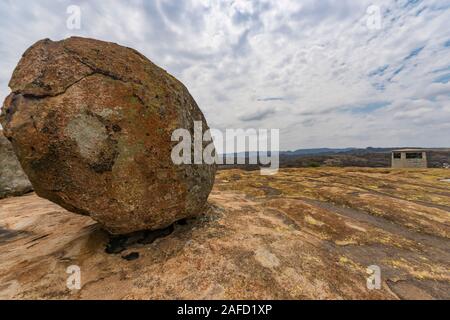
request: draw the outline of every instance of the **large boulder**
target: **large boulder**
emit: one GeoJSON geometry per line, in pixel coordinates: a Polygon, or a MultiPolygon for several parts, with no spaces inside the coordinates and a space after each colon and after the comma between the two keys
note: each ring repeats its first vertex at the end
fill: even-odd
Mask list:
{"type": "Polygon", "coordinates": [[[23,171],[10,143],[4,136],[0,129],[0,199],[9,196],[18,196],[26,193],[32,191],[32,185],[23,171]]]}
{"type": "MultiPolygon", "coordinates": [[[[39,196],[46,198],[73,212],[90,216],[99,222],[112,234],[121,234],[146,229],[156,229],[165,227],[177,220],[201,213],[214,182],[216,167],[208,164],[176,165],[171,159],[172,148],[177,142],[171,142],[172,131],[183,127],[193,134],[195,121],[201,121],[203,130],[208,129],[204,116],[183,84],[135,50],[112,43],[77,37],[55,42],[48,39],[39,41],[25,52],[14,72],[9,85],[13,92],[6,98],[0,120],[25,171],[39,196]]],[[[205,147],[210,142],[203,142],[205,147]]]]}

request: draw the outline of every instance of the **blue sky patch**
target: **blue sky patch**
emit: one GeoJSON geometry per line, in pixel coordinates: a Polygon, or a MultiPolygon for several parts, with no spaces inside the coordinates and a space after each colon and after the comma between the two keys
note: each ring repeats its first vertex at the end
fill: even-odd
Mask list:
{"type": "Polygon", "coordinates": [[[450,73],[446,74],[445,74],[435,79],[433,82],[438,83],[448,83],[450,80],[450,73]]]}
{"type": "Polygon", "coordinates": [[[383,75],[385,70],[390,66],[387,64],[385,65],[380,67],[375,70],[374,70],[367,75],[371,77],[374,76],[379,75],[383,75]]]}
{"type": "Polygon", "coordinates": [[[412,50],[410,54],[404,58],[405,61],[410,59],[418,55],[424,48],[424,46],[420,47],[419,47],[413,50],[412,50]]]}
{"type": "Polygon", "coordinates": [[[381,101],[377,102],[369,103],[367,104],[358,106],[354,106],[347,108],[345,108],[345,111],[349,111],[354,114],[368,114],[385,107],[389,105],[391,103],[389,102],[384,101],[381,101]]]}

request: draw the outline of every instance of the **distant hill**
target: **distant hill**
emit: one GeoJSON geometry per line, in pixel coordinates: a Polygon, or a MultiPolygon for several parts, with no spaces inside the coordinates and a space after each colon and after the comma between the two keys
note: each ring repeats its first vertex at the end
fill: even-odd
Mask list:
{"type": "Polygon", "coordinates": [[[339,149],[335,148],[314,148],[312,149],[300,149],[293,151],[288,151],[282,152],[279,154],[288,155],[286,156],[294,155],[292,156],[301,155],[322,154],[328,154],[345,152],[354,150],[357,148],[343,148],[339,149]]]}
{"type": "MultiPolygon", "coordinates": [[[[300,149],[293,151],[282,151],[279,153],[280,161],[280,167],[320,167],[324,166],[341,167],[390,167],[391,163],[391,150],[407,148],[403,147],[388,148],[380,147],[356,148],[348,147],[350,148],[324,148],[300,149]]],[[[446,163],[450,163],[450,149],[446,148],[434,148],[432,149],[422,148],[428,151],[428,166],[431,168],[442,168],[446,163]]],[[[256,151],[247,153],[242,152],[235,155],[231,154],[223,155],[224,158],[233,158],[233,156],[241,160],[245,160],[246,164],[234,165],[220,165],[219,169],[234,168],[242,168],[251,170],[260,168],[256,165],[249,164],[249,158],[254,159],[257,155],[256,151]]]]}
{"type": "Polygon", "coordinates": [[[288,151],[280,152],[280,154],[288,156],[307,155],[329,154],[350,153],[360,153],[383,152],[388,152],[398,148],[377,148],[369,147],[364,149],[362,148],[349,147],[347,148],[320,148],[304,149],[300,149],[293,151],[288,151]]]}
{"type": "MultiPolygon", "coordinates": [[[[373,147],[361,148],[349,147],[347,148],[313,148],[299,149],[291,151],[280,151],[279,154],[285,156],[291,156],[314,155],[339,154],[340,153],[362,153],[385,152],[390,152],[397,149],[402,149],[404,148],[397,147],[393,148],[373,147]]],[[[250,152],[242,152],[234,153],[238,157],[243,157],[247,156],[252,157],[257,157],[257,152],[252,151],[250,152]]],[[[222,154],[222,156],[233,157],[234,154],[228,153],[226,154],[222,154]]]]}

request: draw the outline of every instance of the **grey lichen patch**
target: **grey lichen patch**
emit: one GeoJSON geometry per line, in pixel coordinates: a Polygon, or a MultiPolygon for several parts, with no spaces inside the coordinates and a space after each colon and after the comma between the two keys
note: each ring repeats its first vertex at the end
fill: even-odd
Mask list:
{"type": "Polygon", "coordinates": [[[263,266],[267,268],[274,268],[279,266],[280,262],[278,258],[272,253],[266,249],[264,248],[258,248],[255,252],[255,259],[263,266]]]}
{"type": "Polygon", "coordinates": [[[69,122],[65,130],[65,134],[70,138],[76,142],[81,157],[85,159],[93,170],[97,172],[101,172],[110,171],[117,156],[117,142],[113,140],[104,124],[95,116],[88,114],[80,114],[69,122]]]}
{"type": "Polygon", "coordinates": [[[102,123],[97,119],[91,116],[85,114],[81,114],[69,122],[68,126],[66,128],[65,133],[76,142],[82,157],[91,161],[96,159],[99,155],[100,150],[106,146],[106,142],[108,138],[108,134],[106,129],[102,123]]]}

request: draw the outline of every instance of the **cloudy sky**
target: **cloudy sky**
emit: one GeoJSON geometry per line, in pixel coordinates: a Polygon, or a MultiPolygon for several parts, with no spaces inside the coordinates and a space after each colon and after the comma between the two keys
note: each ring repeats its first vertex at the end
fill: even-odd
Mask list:
{"type": "Polygon", "coordinates": [[[204,0],[182,1],[163,0],[155,1],[124,1],[114,0],[90,1],[0,0],[0,100],[10,92],[7,83],[22,53],[33,43],[42,38],[57,40],[76,35],[111,41],[135,48],[182,81],[188,88],[213,128],[280,128],[280,148],[284,150],[315,147],[419,146],[428,147],[450,147],[450,0],[407,1],[347,0],[208,1],[204,0]],[[76,4],[81,10],[81,29],[69,29],[67,7],[76,4]]]}

